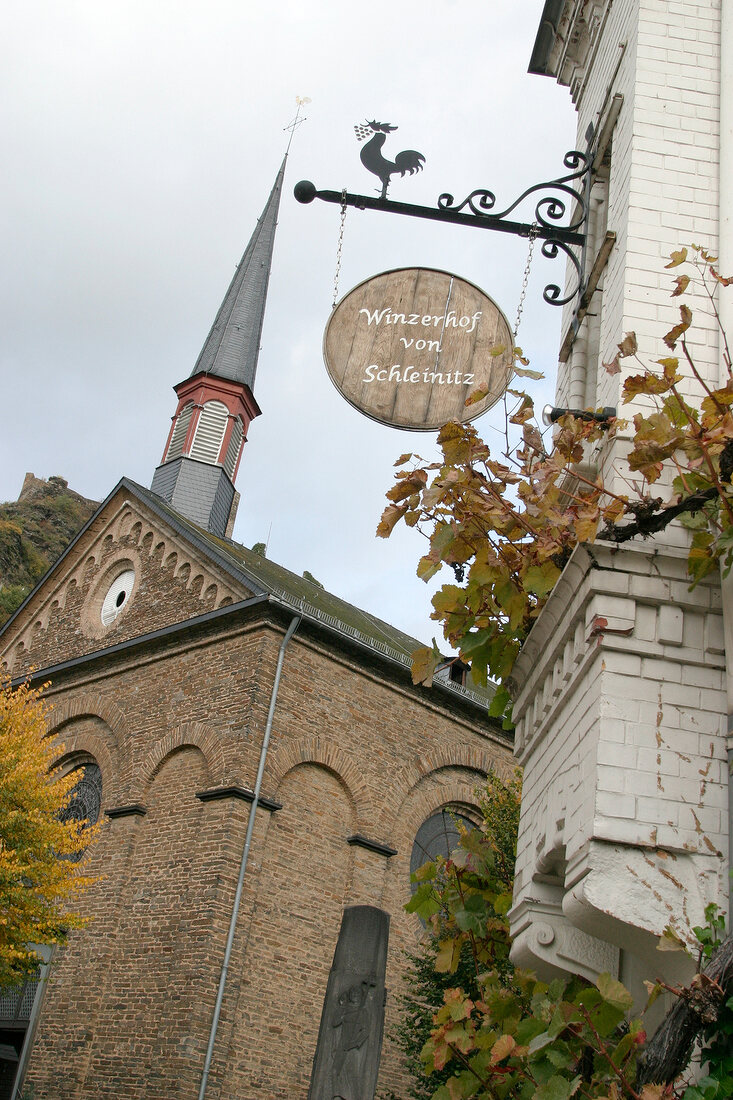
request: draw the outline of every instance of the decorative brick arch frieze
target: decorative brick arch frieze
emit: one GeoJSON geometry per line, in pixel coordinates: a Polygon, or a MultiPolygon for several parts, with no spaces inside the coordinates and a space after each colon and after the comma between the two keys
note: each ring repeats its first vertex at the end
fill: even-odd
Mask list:
{"type": "Polygon", "coordinates": [[[148,518],[128,508],[116,520],[116,528],[121,538],[126,532],[142,553],[151,558],[157,558],[164,569],[168,569],[185,590],[190,591],[204,603],[216,605],[223,596],[228,596],[232,602],[241,597],[240,593],[217,572],[208,569],[204,576],[200,570],[200,562],[188,545],[180,541],[172,534],[160,529],[151,523],[148,518]]]}
{"type": "Polygon", "coordinates": [[[110,531],[115,542],[131,533],[134,523],[138,518],[129,502],[127,500],[113,520],[110,526],[110,531]]]}
{"type": "MultiPolygon", "coordinates": [[[[513,773],[512,761],[504,759],[497,753],[479,746],[448,746],[436,745],[430,751],[423,754],[395,773],[389,792],[385,792],[385,812],[397,817],[401,814],[407,798],[427,777],[448,769],[462,769],[471,777],[469,781],[474,787],[480,785],[489,771],[494,770],[502,779],[509,779],[513,773]]],[[[470,802],[475,803],[473,797],[470,802]]]]}
{"type": "Polygon", "coordinates": [[[6,649],[1,651],[0,666],[11,674],[22,667],[28,653],[42,644],[42,635],[52,629],[55,619],[67,611],[71,601],[78,603],[82,633],[91,638],[100,638],[105,632],[99,614],[104,594],[116,571],[131,567],[138,578],[142,578],[145,559],[157,559],[182,588],[201,603],[203,610],[239,601],[248,591],[212,562],[202,570],[201,560],[192,547],[163,524],[159,526],[128,500],[123,500],[115,509],[114,505],[97,518],[75,552],[65,559],[48,583],[42,587],[34,601],[16,621],[15,630],[6,649]]]}
{"type": "Polygon", "coordinates": [[[226,762],[219,739],[201,722],[184,722],[158,739],[150,749],[130,784],[132,803],[144,802],[144,795],[165,760],[175,752],[188,747],[195,747],[202,753],[209,773],[209,785],[214,786],[224,783],[226,776],[226,762]]]}
{"type": "Polygon", "coordinates": [[[61,701],[50,711],[47,723],[47,736],[58,740],[60,751],[55,765],[83,756],[93,757],[101,769],[105,804],[116,805],[122,791],[120,760],[120,747],[127,735],[126,723],[122,711],[113,703],[94,694],[85,694],[61,701]],[[104,724],[106,737],[92,725],[83,723],[83,719],[96,719],[104,724]]]}
{"type": "MultiPolygon", "coordinates": [[[[398,812],[399,831],[409,842],[395,845],[407,856],[408,861],[414,838],[421,825],[433,814],[447,806],[464,807],[475,812],[479,811],[478,802],[475,792],[485,778],[486,772],[477,770],[465,769],[462,776],[453,778],[451,782],[442,784],[437,788],[429,781],[433,778],[438,778],[448,768],[439,768],[423,776],[414,787],[409,790],[398,812]]],[[[450,771],[455,770],[451,764],[450,771]]]]}
{"type": "Polygon", "coordinates": [[[52,696],[48,701],[53,705],[48,715],[47,732],[49,736],[57,734],[61,727],[74,718],[93,717],[101,719],[110,729],[116,744],[120,745],[128,739],[130,732],[124,712],[112,699],[100,693],[80,693],[55,701],[52,696]]]}
{"type": "Polygon", "coordinates": [[[375,815],[373,800],[356,763],[325,737],[317,736],[281,745],[272,755],[270,777],[265,783],[271,783],[273,792],[278,791],[288,773],[301,764],[310,764],[323,767],[334,775],[344,787],[354,811],[358,831],[373,828],[370,824],[375,815]]]}

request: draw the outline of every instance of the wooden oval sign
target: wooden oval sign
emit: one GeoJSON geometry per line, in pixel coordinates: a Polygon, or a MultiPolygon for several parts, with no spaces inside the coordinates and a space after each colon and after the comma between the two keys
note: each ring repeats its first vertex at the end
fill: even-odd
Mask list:
{"type": "Polygon", "coordinates": [[[447,272],[431,269],[396,269],[374,276],[352,289],[334,309],[324,335],[324,360],[332,381],[350,404],[371,418],[399,429],[434,431],[450,419],[473,420],[495,404],[505,390],[511,377],[513,340],[509,324],[497,305],[475,285],[447,272]],[[488,391],[480,401],[466,409],[465,401],[477,388],[488,391]]]}

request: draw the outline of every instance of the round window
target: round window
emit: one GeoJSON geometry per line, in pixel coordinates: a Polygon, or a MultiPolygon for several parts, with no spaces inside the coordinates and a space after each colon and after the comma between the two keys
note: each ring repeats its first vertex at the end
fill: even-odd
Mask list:
{"type": "Polygon", "coordinates": [[[103,625],[108,626],[117,618],[129,600],[135,580],[135,572],[131,568],[118,575],[109,588],[102,604],[101,613],[101,618],[103,625]]]}

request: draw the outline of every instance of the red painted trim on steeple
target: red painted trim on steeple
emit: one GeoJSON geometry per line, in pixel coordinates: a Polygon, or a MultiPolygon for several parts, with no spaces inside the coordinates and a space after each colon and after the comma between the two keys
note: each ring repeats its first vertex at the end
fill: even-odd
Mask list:
{"type": "Polygon", "coordinates": [[[229,419],[218,458],[218,463],[222,464],[233,428],[233,421],[240,416],[243,424],[243,444],[239,454],[232,481],[236,478],[250,423],[261,411],[249,387],[241,383],[200,372],[175,386],[174,389],[179,399],[175,414],[174,414],[161,461],[165,461],[176,422],[181,412],[188,404],[193,403],[195,407],[187,431],[183,446],[182,455],[187,456],[190,452],[202,408],[207,402],[216,400],[225,405],[229,412],[229,419]]]}

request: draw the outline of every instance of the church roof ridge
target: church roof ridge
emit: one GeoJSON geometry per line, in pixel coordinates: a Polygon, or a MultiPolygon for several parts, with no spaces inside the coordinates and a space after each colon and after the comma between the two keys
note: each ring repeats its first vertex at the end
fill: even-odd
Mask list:
{"type": "MultiPolygon", "coordinates": [[[[124,484],[143,498],[204,552],[212,556],[234,576],[258,594],[267,595],[291,609],[407,668],[411,667],[411,653],[423,643],[373,614],[354,605],[317,584],[233,540],[216,536],[194,524],[151,492],[125,478],[124,484]]],[[[492,684],[487,690],[476,690],[437,675],[433,685],[485,709],[494,693],[492,684]]]]}
{"type": "MultiPolygon", "coordinates": [[[[180,534],[253,593],[253,599],[270,600],[343,637],[349,638],[359,646],[407,669],[411,666],[411,654],[421,642],[371,613],[359,608],[310,580],[234,541],[214,535],[193,523],[154,492],[123,476],[22,603],[0,629],[2,635],[95,521],[97,517],[120,490],[128,491],[180,534]]],[[[485,711],[493,692],[491,686],[485,691],[477,691],[437,675],[433,686],[485,711]]],[[[220,612],[235,610],[237,605],[231,605],[220,612]]]]}
{"type": "Polygon", "coordinates": [[[262,331],[280,200],[287,156],[282,162],[267,203],[238,265],[191,375],[205,373],[245,384],[253,391],[262,331]]]}

